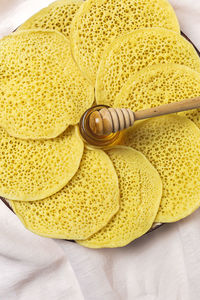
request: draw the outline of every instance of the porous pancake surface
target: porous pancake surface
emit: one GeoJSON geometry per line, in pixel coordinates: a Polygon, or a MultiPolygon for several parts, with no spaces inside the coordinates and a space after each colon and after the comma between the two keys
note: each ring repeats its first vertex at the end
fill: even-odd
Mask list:
{"type": "Polygon", "coordinates": [[[141,122],[126,131],[124,139],[125,144],[134,148],[143,153],[157,170],[161,177],[163,185],[163,193],[158,213],[155,220],[157,222],[175,222],[189,215],[200,206],[200,131],[194,123],[185,117],[174,115],[170,115],[141,122]]]}
{"type": "MultiPolygon", "coordinates": [[[[185,112],[179,113],[179,115],[184,116],[185,116],[195,123],[200,130],[200,109],[196,109],[194,110],[187,111],[185,112]]],[[[198,93],[197,97],[199,97],[200,95],[200,93],[198,93]]]]}
{"type": "Polygon", "coordinates": [[[75,127],[69,127],[66,131],[56,139],[42,140],[38,141],[17,139],[8,135],[4,129],[0,129],[0,195],[8,199],[26,201],[37,200],[45,198],[57,192],[64,187],[74,175],[78,169],[83,152],[83,143],[77,132],[75,127]]]}
{"type": "Polygon", "coordinates": [[[93,89],[81,74],[71,56],[69,41],[61,34],[53,31],[34,31],[21,31],[4,38],[0,42],[0,108],[1,112],[0,121],[0,125],[7,130],[9,134],[19,138],[28,139],[54,138],[60,134],[70,125],[77,124],[83,112],[92,105],[94,98],[94,93],[93,89]]]}
{"type": "Polygon", "coordinates": [[[136,31],[115,40],[105,51],[98,70],[96,85],[96,99],[98,104],[105,104],[111,106],[113,106],[116,97],[125,83],[126,83],[129,77],[146,67],[152,65],[173,63],[187,66],[196,71],[200,72],[200,60],[194,48],[186,39],[174,32],[165,29],[157,28],[152,29],[144,29],[136,31]]]}
{"type": "Polygon", "coordinates": [[[68,184],[60,191],[50,197],[40,201],[30,202],[14,201],[10,202],[14,210],[26,228],[37,234],[48,237],[66,239],[83,239],[87,238],[107,224],[110,219],[119,210],[119,196],[118,179],[112,163],[108,156],[102,150],[91,150],[85,149],[78,171],[68,184]]]}
{"type": "Polygon", "coordinates": [[[84,2],[81,0],[59,0],[61,1],[56,1],[51,4],[47,7],[41,10],[30,18],[23,24],[18,28],[18,32],[19,30],[34,29],[45,29],[54,30],[58,31],[63,34],[68,38],[69,37],[70,29],[70,25],[73,18],[76,12],[79,9],[80,5],[84,2]]]}
{"type": "MultiPolygon", "coordinates": [[[[173,64],[167,64],[163,65],[154,65],[143,69],[129,78],[120,91],[115,100],[114,105],[116,107],[124,108],[129,108],[134,111],[136,111],[158,106],[164,104],[182,101],[183,100],[198,97],[200,96],[200,73],[197,72],[185,66],[173,64]]],[[[185,115],[189,118],[200,128],[200,114],[199,109],[180,113],[180,115],[185,115]]]]}
{"type": "Polygon", "coordinates": [[[113,163],[119,179],[120,197],[120,208],[118,212],[111,220],[106,227],[103,228],[98,232],[86,240],[78,241],[81,245],[92,248],[111,247],[121,247],[126,245],[146,232],[151,228],[158,210],[162,193],[162,183],[159,174],[146,158],[139,152],[128,147],[122,146],[118,146],[108,151],[108,154],[113,163]]]}
{"type": "Polygon", "coordinates": [[[156,27],[160,27],[173,30],[179,33],[179,25],[175,14],[172,8],[168,2],[164,0],[114,0],[89,0],[84,3],[76,14],[72,22],[70,38],[73,55],[77,63],[82,71],[94,86],[96,79],[96,73],[104,50],[107,45],[112,42],[114,38],[128,33],[139,28],[156,27]]]}

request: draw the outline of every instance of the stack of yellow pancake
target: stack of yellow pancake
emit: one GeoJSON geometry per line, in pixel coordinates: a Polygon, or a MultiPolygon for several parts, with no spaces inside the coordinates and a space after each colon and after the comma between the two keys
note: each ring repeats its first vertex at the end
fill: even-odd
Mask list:
{"type": "Polygon", "coordinates": [[[179,33],[179,26],[175,15],[169,3],[165,0],[142,1],[140,0],[117,0],[113,1],[105,0],[90,0],[85,2],[77,12],[71,24],[71,36],[70,36],[72,51],[74,57],[80,68],[90,82],[94,85],[96,80],[96,75],[102,55],[106,48],[116,37],[121,36],[140,28],[157,27],[165,28],[179,33]]]}
{"type": "Polygon", "coordinates": [[[75,240],[81,245],[93,248],[110,247],[122,247],[149,231],[154,223],[175,222],[189,215],[200,206],[200,114],[198,110],[171,116],[167,116],[141,122],[124,132],[121,145],[105,150],[96,149],[84,144],[80,136],[78,126],[81,115],[95,103],[138,110],[200,96],[200,60],[194,48],[180,33],[177,17],[167,0],[88,0],[83,2],[79,0],[59,0],[41,10],[20,26],[16,32],[0,40],[0,196],[5,197],[25,227],[36,234],[53,238],[75,240]]]}

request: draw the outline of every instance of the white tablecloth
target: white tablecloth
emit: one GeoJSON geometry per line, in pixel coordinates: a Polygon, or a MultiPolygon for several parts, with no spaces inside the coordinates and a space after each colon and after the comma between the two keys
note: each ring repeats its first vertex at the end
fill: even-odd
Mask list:
{"type": "MultiPolygon", "coordinates": [[[[38,236],[26,230],[15,215],[2,203],[0,203],[0,300],[115,300],[198,300],[200,296],[200,210],[196,211],[193,215],[177,223],[165,225],[161,228],[141,238],[124,248],[95,250],[84,248],[74,243],[44,238],[38,236]]],[[[45,0],[0,0],[0,37],[9,33],[35,12],[53,1],[45,0]]],[[[181,24],[181,28],[200,50],[200,0],[171,0],[181,24]]]]}

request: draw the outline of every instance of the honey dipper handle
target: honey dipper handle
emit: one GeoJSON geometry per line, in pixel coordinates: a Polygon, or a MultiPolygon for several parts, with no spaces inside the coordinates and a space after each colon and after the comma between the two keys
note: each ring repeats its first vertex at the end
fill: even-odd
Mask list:
{"type": "Polygon", "coordinates": [[[165,104],[157,107],[139,111],[138,112],[134,112],[135,120],[140,120],[163,115],[185,111],[193,109],[200,108],[200,97],[196,97],[198,98],[188,99],[184,100],[180,102],[171,103],[169,104],[165,104]]]}
{"type": "Polygon", "coordinates": [[[92,133],[98,136],[104,135],[108,135],[111,133],[115,133],[130,127],[133,126],[135,120],[141,120],[154,117],[175,113],[188,110],[200,108],[200,97],[184,100],[180,102],[171,103],[148,109],[134,112],[129,109],[121,108],[102,108],[99,110],[93,111],[89,117],[89,126],[92,133]]]}

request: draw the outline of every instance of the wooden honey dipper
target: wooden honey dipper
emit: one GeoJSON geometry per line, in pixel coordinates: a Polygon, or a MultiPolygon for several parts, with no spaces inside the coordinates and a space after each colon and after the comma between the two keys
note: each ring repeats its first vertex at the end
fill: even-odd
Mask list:
{"type": "Polygon", "coordinates": [[[94,134],[99,136],[108,135],[128,128],[132,126],[136,120],[141,120],[154,117],[190,110],[200,108],[200,97],[196,97],[198,98],[187,99],[180,102],[171,103],[148,109],[142,110],[135,112],[129,109],[121,108],[104,108],[92,112],[89,117],[89,126],[91,130],[94,134]]]}

